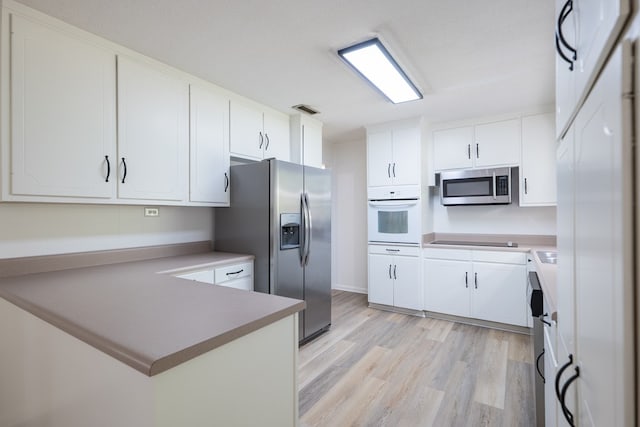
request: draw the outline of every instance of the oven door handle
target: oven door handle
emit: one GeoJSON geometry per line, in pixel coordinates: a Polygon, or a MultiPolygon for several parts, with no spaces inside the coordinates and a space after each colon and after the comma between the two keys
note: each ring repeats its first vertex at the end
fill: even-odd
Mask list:
{"type": "Polygon", "coordinates": [[[493,199],[495,200],[497,199],[496,180],[496,175],[495,170],[492,174],[493,190],[493,199]]]}
{"type": "Polygon", "coordinates": [[[410,207],[414,206],[418,204],[418,199],[413,200],[383,201],[369,201],[369,206],[373,207],[390,208],[403,208],[410,207]]]}

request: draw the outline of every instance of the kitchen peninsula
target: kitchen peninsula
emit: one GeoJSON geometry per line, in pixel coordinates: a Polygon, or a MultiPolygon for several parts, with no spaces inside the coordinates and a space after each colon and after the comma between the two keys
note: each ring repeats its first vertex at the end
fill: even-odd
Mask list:
{"type": "Polygon", "coordinates": [[[0,350],[0,379],[5,386],[0,391],[0,425],[101,426],[126,425],[149,426],[204,425],[296,425],[298,408],[296,376],[298,312],[304,308],[304,301],[179,279],[174,274],[205,267],[214,267],[252,260],[250,256],[212,252],[193,252],[193,248],[201,249],[206,245],[176,245],[173,256],[159,255],[156,248],[5,260],[0,265],[0,338],[3,344],[0,350]],[[71,265],[58,271],[46,271],[47,265],[71,265]],[[98,260],[110,257],[111,261],[100,265],[98,260]],[[119,258],[134,260],[129,262],[113,262],[119,258]],[[39,272],[25,274],[24,270],[39,272]]]}

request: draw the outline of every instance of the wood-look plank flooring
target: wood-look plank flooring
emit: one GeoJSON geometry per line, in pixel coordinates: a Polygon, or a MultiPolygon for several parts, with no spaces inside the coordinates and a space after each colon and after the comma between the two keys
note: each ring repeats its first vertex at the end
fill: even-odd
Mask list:
{"type": "Polygon", "coordinates": [[[532,362],[532,341],[530,336],[428,318],[422,318],[368,308],[366,295],[334,290],[332,305],[332,326],[330,331],[299,349],[299,412],[301,427],[386,426],[535,426],[534,377],[532,362]]]}

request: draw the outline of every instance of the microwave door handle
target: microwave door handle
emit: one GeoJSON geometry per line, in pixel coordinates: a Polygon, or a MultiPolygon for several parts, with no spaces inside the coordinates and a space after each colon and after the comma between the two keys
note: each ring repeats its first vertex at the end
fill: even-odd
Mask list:
{"type": "Polygon", "coordinates": [[[493,199],[496,200],[497,198],[496,192],[497,194],[496,187],[496,174],[494,171],[492,175],[493,189],[493,199]]]}

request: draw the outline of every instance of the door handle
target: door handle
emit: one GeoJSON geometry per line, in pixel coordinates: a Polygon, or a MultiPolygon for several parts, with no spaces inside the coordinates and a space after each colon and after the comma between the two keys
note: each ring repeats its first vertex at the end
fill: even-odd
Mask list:
{"type": "MultiPolygon", "coordinates": [[[[568,43],[564,36],[562,30],[562,26],[564,22],[569,15],[573,10],[573,0],[567,0],[564,5],[558,17],[557,26],[557,35],[562,45],[568,49],[572,53],[572,57],[574,61],[577,59],[577,50],[568,43]]],[[[573,63],[571,63],[570,71],[573,67],[573,63]]]]}
{"type": "Polygon", "coordinates": [[[124,168],[122,180],[123,181],[121,181],[124,185],[126,177],[127,173],[127,166],[126,164],[125,157],[122,157],[123,168],[124,168]]]}
{"type": "Polygon", "coordinates": [[[574,416],[572,412],[568,408],[565,402],[566,394],[570,385],[580,376],[580,370],[579,366],[574,367],[575,374],[569,378],[565,384],[562,388],[561,395],[561,404],[565,418],[569,424],[573,427],[575,426],[574,421],[574,416]]]}
{"type": "Polygon", "coordinates": [[[528,194],[528,191],[527,178],[524,178],[524,190],[525,194],[528,194]]]}
{"type": "MultiPolygon", "coordinates": [[[[567,407],[565,402],[567,387],[569,382],[565,383],[561,391],[560,385],[560,381],[563,374],[566,369],[573,364],[573,355],[569,354],[568,358],[568,362],[559,369],[556,374],[555,381],[555,388],[556,396],[561,406],[562,411],[565,418],[569,423],[572,427],[574,426],[573,419],[573,415],[567,407]]],[[[580,369],[576,368],[578,374],[571,378],[570,381],[575,381],[575,380],[579,374],[579,370],[580,369]]]]}
{"type": "Polygon", "coordinates": [[[229,178],[227,173],[226,172],[224,173],[225,179],[225,183],[224,192],[226,193],[229,187],[229,178]]]}
{"type": "Polygon", "coordinates": [[[392,173],[394,178],[396,177],[395,171],[396,163],[393,163],[392,169],[392,173]]]}
{"type": "Polygon", "coordinates": [[[265,150],[269,150],[268,149],[270,143],[270,139],[267,133],[265,131],[265,139],[266,141],[265,150]]]}
{"type": "Polygon", "coordinates": [[[548,316],[548,313],[541,314],[543,315],[538,316],[539,320],[544,324],[548,326],[552,326],[551,323],[545,320],[544,317],[548,316]]]}
{"type": "Polygon", "coordinates": [[[493,199],[496,200],[497,198],[496,192],[497,194],[496,186],[496,175],[495,170],[492,175],[493,199]]]}
{"type": "Polygon", "coordinates": [[[388,269],[389,275],[389,279],[393,279],[392,278],[391,272],[392,264],[389,264],[389,271],[388,269]]]}
{"type": "Polygon", "coordinates": [[[391,178],[391,174],[390,170],[391,166],[391,163],[388,163],[388,177],[391,178]]]}
{"type": "Polygon", "coordinates": [[[308,194],[304,192],[303,196],[305,203],[306,218],[305,225],[305,230],[307,234],[305,240],[306,247],[305,251],[304,266],[308,265],[308,261],[310,256],[310,247],[312,235],[313,225],[312,220],[312,216],[310,211],[309,204],[308,194]]]}
{"type": "Polygon", "coordinates": [[[479,159],[479,143],[476,143],[476,158],[479,159]]]}
{"type": "Polygon", "coordinates": [[[105,155],[105,160],[107,164],[107,172],[105,182],[109,182],[110,173],[111,171],[110,162],[108,156],[109,155],[105,155]]]}
{"type": "Polygon", "coordinates": [[[465,272],[465,288],[468,288],[468,272],[465,272]]]}
{"type": "Polygon", "coordinates": [[[262,148],[264,142],[264,138],[262,132],[259,132],[259,149],[263,149],[262,148]]]}
{"type": "Polygon", "coordinates": [[[478,281],[477,272],[475,272],[474,275],[475,289],[479,288],[478,287],[478,281]]]}
{"type": "Polygon", "coordinates": [[[541,371],[539,367],[539,363],[540,359],[544,356],[545,352],[546,349],[543,348],[542,352],[537,356],[536,361],[536,370],[540,377],[542,378],[544,384],[546,382],[545,379],[545,378],[541,371]]]}
{"type": "Polygon", "coordinates": [[[471,144],[468,144],[468,159],[471,159],[471,144]]]}
{"type": "Polygon", "coordinates": [[[397,265],[394,264],[393,271],[394,280],[397,279],[396,272],[397,265]]]}

